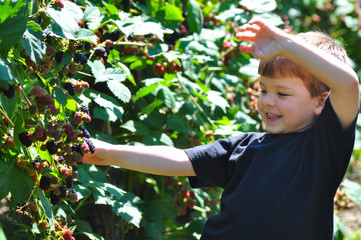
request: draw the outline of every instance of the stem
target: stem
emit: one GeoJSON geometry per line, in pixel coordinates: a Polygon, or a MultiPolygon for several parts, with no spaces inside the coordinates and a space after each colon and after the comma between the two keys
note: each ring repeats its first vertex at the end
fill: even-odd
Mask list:
{"type": "Polygon", "coordinates": [[[2,108],[0,108],[0,112],[4,115],[11,124],[13,128],[15,125],[14,124],[4,111],[3,112],[2,108]]]}

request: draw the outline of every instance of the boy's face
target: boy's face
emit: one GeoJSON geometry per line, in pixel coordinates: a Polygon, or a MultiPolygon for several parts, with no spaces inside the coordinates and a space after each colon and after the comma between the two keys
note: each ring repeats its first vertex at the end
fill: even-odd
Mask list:
{"type": "Polygon", "coordinates": [[[319,97],[312,98],[303,81],[296,77],[288,77],[276,79],[261,76],[260,81],[260,86],[262,91],[257,104],[261,116],[266,125],[266,128],[269,133],[276,134],[281,134],[301,131],[310,127],[313,123],[317,115],[319,115],[324,105],[322,99],[319,97]]]}

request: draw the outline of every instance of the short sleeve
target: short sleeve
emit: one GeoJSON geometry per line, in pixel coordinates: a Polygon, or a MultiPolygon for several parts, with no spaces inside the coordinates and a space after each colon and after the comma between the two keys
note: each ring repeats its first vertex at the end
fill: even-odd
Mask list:
{"type": "Polygon", "coordinates": [[[355,138],[355,131],[358,113],[356,116],[352,124],[345,130],[342,127],[337,115],[332,106],[331,102],[329,98],[326,98],[325,106],[319,118],[318,127],[324,137],[322,141],[324,141],[324,147],[327,151],[334,167],[337,181],[336,185],[341,181],[344,175],[348,165],[353,150],[355,138]]]}
{"type": "Polygon", "coordinates": [[[231,137],[223,139],[218,140],[211,144],[198,146],[193,148],[187,149],[185,151],[189,158],[191,162],[196,175],[195,177],[189,177],[189,181],[192,187],[196,188],[199,187],[225,187],[229,180],[234,169],[234,164],[230,161],[230,157],[236,148],[238,147],[238,149],[243,145],[247,145],[250,140],[253,136],[252,134],[246,133],[235,137],[231,137]]]}

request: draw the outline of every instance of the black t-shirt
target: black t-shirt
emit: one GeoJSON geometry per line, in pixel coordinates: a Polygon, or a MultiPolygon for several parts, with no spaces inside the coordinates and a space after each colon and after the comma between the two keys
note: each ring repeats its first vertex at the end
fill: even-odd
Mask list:
{"type": "Polygon", "coordinates": [[[188,178],[192,187],[220,187],[224,188],[221,200],[221,210],[219,214],[210,217],[205,224],[201,239],[206,240],[269,240],[273,239],[282,240],[331,240],[333,233],[333,201],[334,195],[346,171],[353,148],[356,121],[344,132],[328,98],[325,107],[313,126],[305,131],[287,134],[275,135],[263,133],[247,133],[234,137],[218,140],[214,143],[185,150],[192,163],[196,176],[188,178]]]}

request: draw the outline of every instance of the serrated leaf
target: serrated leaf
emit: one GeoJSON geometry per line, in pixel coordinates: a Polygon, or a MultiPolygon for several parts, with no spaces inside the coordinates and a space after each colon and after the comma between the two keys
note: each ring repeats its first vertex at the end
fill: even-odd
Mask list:
{"type": "Polygon", "coordinates": [[[167,44],[163,44],[161,44],[157,43],[153,44],[153,47],[148,49],[148,55],[149,57],[158,56],[162,54],[163,53],[167,52],[169,49],[168,45],[167,44]]]}
{"type": "Polygon", "coordinates": [[[139,121],[129,120],[129,121],[120,126],[121,127],[126,129],[130,131],[131,132],[144,135],[148,134],[150,132],[150,128],[139,121]]]}
{"type": "Polygon", "coordinates": [[[106,108],[95,107],[93,110],[92,118],[99,119],[105,121],[115,122],[118,118],[113,112],[106,108]]]}
{"type": "Polygon", "coordinates": [[[105,108],[113,113],[118,117],[120,121],[122,121],[123,109],[114,98],[111,97],[101,93],[98,93],[92,92],[88,90],[88,92],[91,92],[89,97],[93,99],[94,103],[95,102],[102,107],[105,108]]]}
{"type": "MultiPolygon", "coordinates": [[[[15,1],[6,0],[0,2],[1,11],[0,12],[0,23],[2,23],[8,18],[12,16],[16,16],[20,14],[23,14],[24,6],[26,6],[26,2],[24,1],[15,1]],[[14,6],[14,1],[15,3],[15,5],[14,6]]],[[[1,26],[0,28],[1,30],[1,26]]]]}
{"type": "Polygon", "coordinates": [[[155,91],[159,85],[158,83],[154,83],[156,84],[151,84],[153,85],[146,86],[137,91],[134,101],[138,100],[138,99],[146,96],[151,93],[155,91]]]}
{"type": "Polygon", "coordinates": [[[15,79],[12,69],[6,64],[4,60],[0,57],[0,80],[3,81],[7,81],[15,79]]]}
{"type": "Polygon", "coordinates": [[[72,11],[55,9],[51,4],[47,8],[47,12],[52,19],[54,23],[48,26],[45,32],[51,32],[58,36],[63,38],[67,38],[73,40],[85,40],[96,44],[96,36],[92,32],[92,31],[88,29],[80,28],[75,19],[73,15],[72,11]]]}
{"type": "Polygon", "coordinates": [[[220,95],[220,93],[212,90],[211,90],[207,92],[207,98],[212,104],[212,106],[216,106],[220,107],[223,111],[224,112],[226,112],[226,108],[229,107],[229,104],[227,100],[220,95]]]}
{"type": "Polygon", "coordinates": [[[164,133],[160,132],[151,132],[151,134],[145,136],[143,139],[144,144],[149,145],[163,145],[174,146],[173,142],[169,136],[164,133]]]}
{"type": "Polygon", "coordinates": [[[67,105],[67,98],[65,94],[62,89],[58,88],[59,87],[54,87],[53,90],[53,94],[55,99],[59,104],[63,106],[67,105]]]}
{"type": "Polygon", "coordinates": [[[31,193],[33,185],[34,185],[31,180],[27,175],[24,170],[21,169],[14,164],[10,164],[0,161],[0,199],[1,199],[7,196],[10,191],[11,197],[14,202],[19,203],[26,201],[31,193]]]}
{"type": "Polygon", "coordinates": [[[203,25],[203,14],[201,9],[199,5],[196,0],[189,0],[187,6],[187,13],[188,11],[187,21],[189,26],[192,31],[199,34],[201,32],[203,25]]]}
{"type": "Polygon", "coordinates": [[[0,49],[10,48],[19,42],[23,34],[26,29],[27,19],[27,17],[22,15],[18,15],[20,16],[16,16],[8,18],[2,23],[0,25],[0,49]]]}
{"type": "Polygon", "coordinates": [[[115,64],[119,66],[119,68],[121,68],[123,70],[126,75],[127,79],[132,83],[134,84],[132,85],[136,85],[136,81],[135,83],[134,78],[129,68],[124,64],[120,62],[118,62],[115,64]]]}
{"type": "Polygon", "coordinates": [[[90,30],[94,30],[94,29],[98,28],[102,21],[104,16],[104,13],[100,12],[99,8],[97,7],[89,7],[85,9],[83,17],[86,22],[87,25],[90,30]]]}
{"type": "Polygon", "coordinates": [[[43,32],[40,26],[34,22],[33,21],[29,21],[27,25],[27,28],[24,33],[22,39],[22,43],[26,53],[28,54],[30,58],[34,63],[39,64],[46,52],[46,46],[44,42],[43,40],[42,42],[43,36],[43,32]]]}
{"type": "Polygon", "coordinates": [[[93,62],[88,62],[95,78],[95,83],[99,82],[103,82],[111,80],[115,80],[120,82],[125,80],[127,78],[127,74],[120,68],[105,68],[104,64],[99,60],[97,60],[93,62]]]}
{"type": "Polygon", "coordinates": [[[129,89],[123,84],[118,81],[110,80],[112,81],[107,81],[107,85],[108,87],[117,98],[122,101],[127,103],[128,102],[130,101],[131,97],[131,93],[129,89]]]}
{"type": "Polygon", "coordinates": [[[175,95],[170,89],[166,87],[162,87],[159,92],[159,96],[162,101],[163,99],[163,101],[167,107],[171,109],[175,108],[176,101],[175,96],[175,95]]]}
{"type": "Polygon", "coordinates": [[[117,200],[112,202],[112,208],[114,212],[115,213],[128,221],[134,225],[138,227],[139,227],[140,222],[142,217],[142,214],[140,210],[136,205],[140,203],[140,199],[132,193],[128,192],[121,198],[120,202],[119,200],[117,200]]]}
{"type": "Polygon", "coordinates": [[[249,10],[258,13],[270,12],[276,9],[277,5],[276,1],[274,0],[261,0],[257,1],[251,0],[242,0],[238,3],[242,6],[246,7],[249,10]]]}
{"type": "Polygon", "coordinates": [[[167,119],[167,123],[168,129],[174,130],[180,132],[185,132],[183,133],[189,132],[190,128],[190,127],[187,121],[179,116],[175,114],[170,114],[172,115],[168,115],[167,119]]]}

